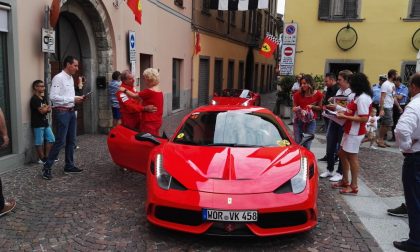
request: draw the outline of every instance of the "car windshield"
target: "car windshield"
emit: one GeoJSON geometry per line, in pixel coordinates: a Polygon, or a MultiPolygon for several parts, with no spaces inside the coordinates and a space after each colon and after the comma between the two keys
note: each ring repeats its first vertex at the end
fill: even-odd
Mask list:
{"type": "Polygon", "coordinates": [[[223,97],[237,97],[246,98],[250,98],[251,96],[250,90],[244,89],[224,89],[220,96],[223,97]]]}
{"type": "Polygon", "coordinates": [[[290,143],[285,133],[277,122],[272,116],[262,113],[238,111],[219,111],[215,112],[204,112],[192,113],[181,128],[175,135],[173,142],[192,145],[209,146],[254,147],[259,147],[280,146],[289,145],[290,143]]]}

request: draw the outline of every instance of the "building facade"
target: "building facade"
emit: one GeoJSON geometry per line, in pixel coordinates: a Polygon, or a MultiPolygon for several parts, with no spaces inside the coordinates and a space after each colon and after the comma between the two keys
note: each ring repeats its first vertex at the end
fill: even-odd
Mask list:
{"type": "Polygon", "coordinates": [[[275,71],[276,61],[274,56],[271,58],[265,58],[258,53],[266,32],[277,35],[278,17],[276,12],[277,8],[277,1],[273,0],[269,0],[269,9],[241,11],[222,11],[209,9],[209,0],[198,0],[193,2],[192,9],[192,25],[194,33],[199,34],[201,51],[193,57],[193,106],[203,105],[208,103],[209,98],[212,97],[214,92],[219,92],[225,88],[246,88],[258,92],[265,92],[273,89],[273,79],[275,76],[275,71]]]}
{"type": "Polygon", "coordinates": [[[275,58],[267,59],[258,55],[258,50],[266,30],[275,33],[276,1],[270,0],[270,9],[241,12],[230,12],[230,22],[227,26],[228,12],[203,9],[208,4],[201,1],[155,0],[142,0],[142,25],[135,22],[133,14],[124,0],[59,0],[58,22],[54,27],[50,27],[50,7],[53,0],[0,0],[0,106],[6,115],[11,143],[7,149],[0,150],[0,173],[34,160],[33,135],[30,125],[30,115],[29,102],[32,95],[31,83],[35,80],[40,79],[45,81],[48,87],[51,83],[51,78],[62,70],[61,63],[67,55],[72,55],[79,59],[79,75],[85,76],[87,80],[83,92],[93,91],[91,98],[85,102],[78,114],[78,134],[107,133],[112,125],[112,116],[107,87],[113,72],[129,69],[134,73],[138,90],[145,88],[140,74],[149,66],[159,69],[165,102],[164,115],[200,105],[207,104],[210,95],[214,90],[226,87],[244,87],[259,91],[269,90],[274,74],[275,58]],[[52,41],[42,35],[41,28],[48,28],[56,33],[53,43],[48,45],[49,49],[54,49],[53,54],[41,51],[44,46],[52,41]],[[194,54],[195,38],[198,31],[201,35],[201,44],[202,50],[198,55],[194,54]],[[128,35],[134,33],[134,42],[128,35]],[[208,67],[203,71],[202,64],[208,67]]]}
{"type": "Polygon", "coordinates": [[[343,69],[366,73],[372,83],[377,83],[378,75],[386,73],[390,69],[397,69],[405,81],[415,71],[416,57],[420,42],[420,32],[418,32],[420,19],[420,0],[396,1],[388,0],[382,1],[376,0],[372,1],[352,0],[319,0],[315,1],[296,0],[286,1],[284,21],[288,23],[294,22],[298,24],[298,28],[295,64],[295,73],[303,72],[322,75],[328,72],[337,72],[343,69]]]}
{"type": "Polygon", "coordinates": [[[114,70],[132,69],[137,79],[138,88],[143,87],[140,73],[147,67],[153,67],[160,70],[161,82],[165,100],[165,114],[191,106],[191,96],[192,84],[191,80],[193,40],[191,38],[191,4],[181,6],[175,1],[168,0],[154,1],[142,1],[142,26],[135,22],[133,13],[122,0],[60,0],[60,16],[55,27],[55,53],[46,54],[42,52],[41,30],[46,24],[46,6],[51,6],[51,0],[0,0],[1,27],[0,34],[0,106],[6,115],[11,143],[7,149],[0,150],[0,172],[10,169],[33,159],[33,138],[30,123],[29,101],[32,95],[31,84],[36,79],[44,80],[44,75],[49,76],[46,83],[50,84],[51,77],[60,72],[62,59],[68,55],[73,55],[80,60],[80,73],[88,79],[83,92],[94,91],[91,99],[84,103],[82,113],[78,113],[78,129],[80,133],[97,133],[106,132],[111,126],[112,117],[108,95],[107,84],[114,70]],[[128,53],[129,45],[128,37],[129,31],[135,32],[135,63],[131,64],[128,53]],[[44,63],[45,58],[49,59],[50,65],[44,63]]]}

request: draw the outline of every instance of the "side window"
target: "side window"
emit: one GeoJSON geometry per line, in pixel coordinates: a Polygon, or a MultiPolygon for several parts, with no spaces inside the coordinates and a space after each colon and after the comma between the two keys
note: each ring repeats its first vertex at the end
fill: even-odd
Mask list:
{"type": "Polygon", "coordinates": [[[355,19],[359,18],[358,11],[359,0],[319,0],[318,18],[321,20],[338,20],[355,19]]]}

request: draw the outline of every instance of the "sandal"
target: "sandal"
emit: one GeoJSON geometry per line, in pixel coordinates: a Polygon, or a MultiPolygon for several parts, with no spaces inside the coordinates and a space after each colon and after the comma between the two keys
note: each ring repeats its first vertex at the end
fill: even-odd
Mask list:
{"type": "Polygon", "coordinates": [[[350,185],[346,187],[341,189],[339,192],[341,193],[339,194],[351,195],[355,195],[353,196],[357,195],[358,191],[358,187],[357,186],[353,187],[354,186],[350,185]]]}
{"type": "Polygon", "coordinates": [[[349,186],[351,185],[347,182],[342,181],[344,180],[340,180],[340,181],[336,183],[332,183],[331,186],[333,189],[337,189],[344,188],[349,186]]]}

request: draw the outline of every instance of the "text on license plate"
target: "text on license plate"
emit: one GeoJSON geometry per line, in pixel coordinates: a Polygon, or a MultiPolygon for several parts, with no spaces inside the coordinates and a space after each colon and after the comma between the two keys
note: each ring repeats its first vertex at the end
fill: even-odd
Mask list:
{"type": "Polygon", "coordinates": [[[207,209],[203,209],[203,220],[219,221],[234,222],[256,222],[258,219],[258,215],[257,211],[233,211],[219,210],[207,209]]]}

